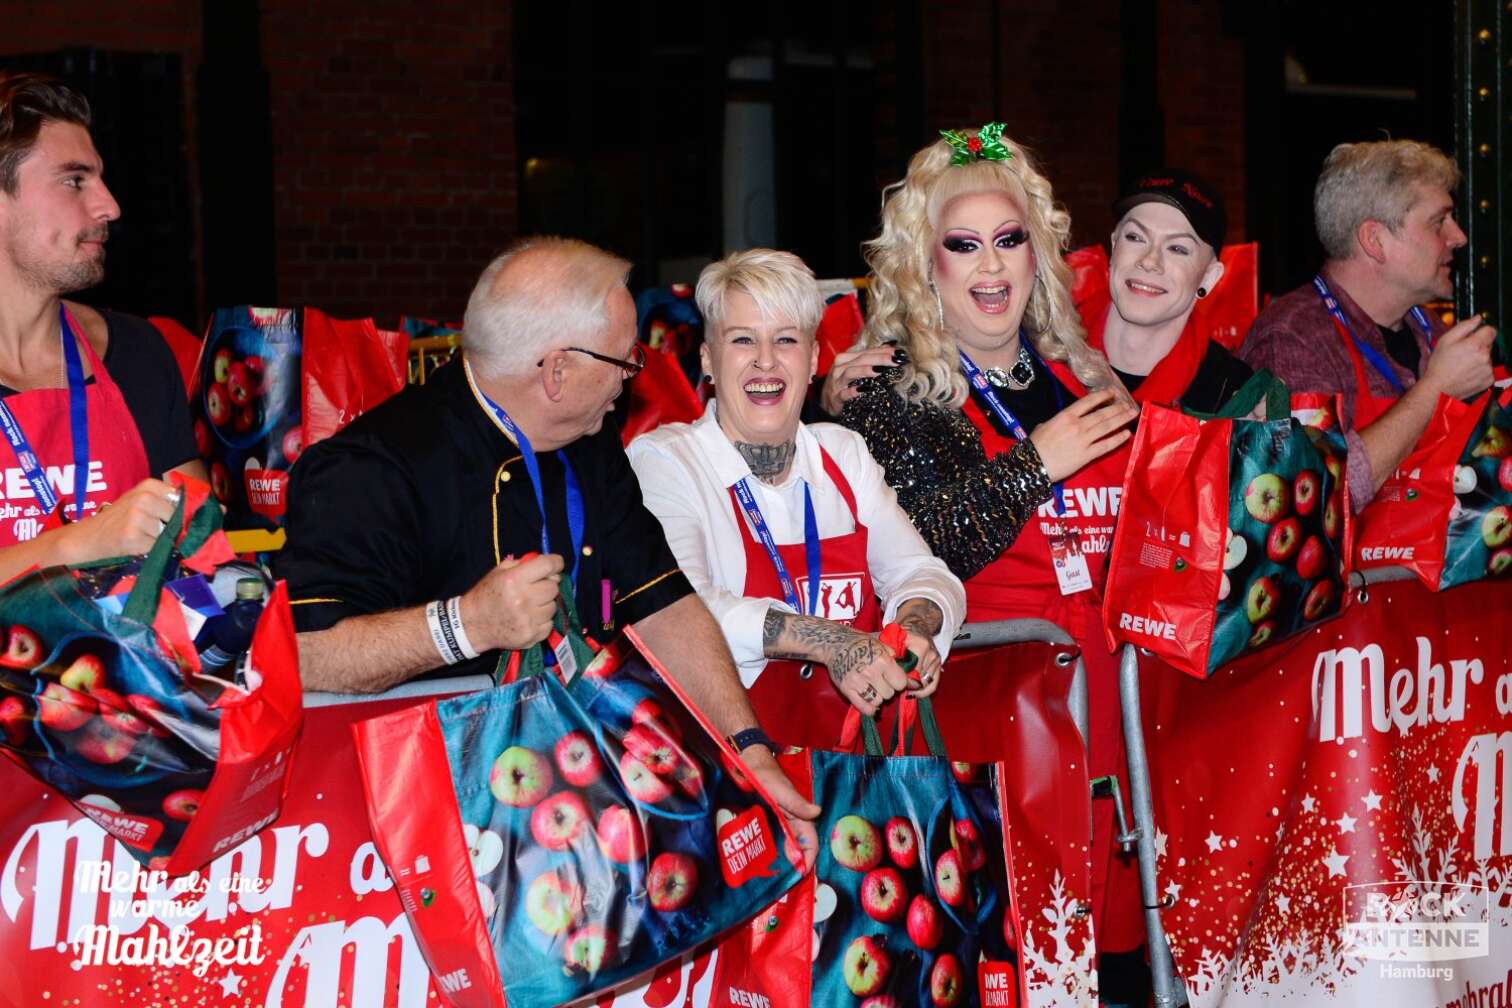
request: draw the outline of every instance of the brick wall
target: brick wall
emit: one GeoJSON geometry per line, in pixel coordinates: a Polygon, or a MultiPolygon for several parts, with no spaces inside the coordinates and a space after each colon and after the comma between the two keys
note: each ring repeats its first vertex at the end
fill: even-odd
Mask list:
{"type": "Polygon", "coordinates": [[[443,0],[411,5],[372,4],[369,0],[265,0],[262,27],[264,60],[270,74],[279,293],[282,302],[314,304],[336,315],[374,315],[381,324],[394,324],[401,313],[457,319],[483,263],[514,236],[517,218],[509,5],[443,0]]]}
{"type": "MultiPolygon", "coordinates": [[[[1048,0],[941,0],[925,6],[926,117],[937,128],[980,125],[997,112],[1011,137],[1033,149],[1073,220],[1073,247],[1106,240],[1113,223],[1109,209],[1118,187],[1121,50],[1118,3],[1069,4],[1048,0]],[[989,22],[994,1],[998,18],[998,80],[994,82],[989,22]]],[[[1241,240],[1243,230],[1244,103],[1242,42],[1221,35],[1220,6],[1204,0],[1159,0],[1159,94],[1150,96],[1164,105],[1167,162],[1189,166],[1223,184],[1229,206],[1230,240],[1241,240]]]]}

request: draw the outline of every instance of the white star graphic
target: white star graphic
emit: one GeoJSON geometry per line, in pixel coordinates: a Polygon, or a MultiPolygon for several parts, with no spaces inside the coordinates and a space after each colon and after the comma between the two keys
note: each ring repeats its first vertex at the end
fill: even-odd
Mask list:
{"type": "Polygon", "coordinates": [[[1363,797],[1363,801],[1367,810],[1379,810],[1382,800],[1382,796],[1376,794],[1373,789],[1363,797]]]}
{"type": "Polygon", "coordinates": [[[1176,882],[1172,882],[1166,887],[1165,891],[1169,896],[1173,905],[1179,897],[1181,887],[1176,882]]]}
{"type": "Polygon", "coordinates": [[[1310,794],[1304,796],[1300,803],[1301,807],[1304,812],[1314,812],[1316,805],[1316,800],[1310,794]]]}
{"type": "Polygon", "coordinates": [[[1345,874],[1344,867],[1350,855],[1339,854],[1335,849],[1329,857],[1323,859],[1325,864],[1328,868],[1330,877],[1337,875],[1342,876],[1345,874]]]}
{"type": "Polygon", "coordinates": [[[1439,767],[1430,765],[1426,771],[1429,782],[1437,782],[1439,777],[1439,767]]]}
{"type": "Polygon", "coordinates": [[[219,982],[222,990],[222,995],[226,997],[234,997],[238,995],[240,986],[242,982],[242,978],[233,971],[228,971],[219,982]]]}
{"type": "Polygon", "coordinates": [[[1167,834],[1157,829],[1155,836],[1155,848],[1157,857],[1162,857],[1166,854],[1167,842],[1167,834]]]}
{"type": "Polygon", "coordinates": [[[1210,852],[1216,852],[1220,850],[1223,844],[1223,838],[1214,832],[1211,832],[1205,840],[1209,848],[1210,852]]]}
{"type": "Polygon", "coordinates": [[[1278,896],[1276,903],[1278,911],[1282,913],[1288,913],[1290,909],[1290,898],[1286,896],[1278,896]]]}
{"type": "Polygon", "coordinates": [[[1355,826],[1357,820],[1347,815],[1347,813],[1335,822],[1341,833],[1345,833],[1354,832],[1355,826]]]}

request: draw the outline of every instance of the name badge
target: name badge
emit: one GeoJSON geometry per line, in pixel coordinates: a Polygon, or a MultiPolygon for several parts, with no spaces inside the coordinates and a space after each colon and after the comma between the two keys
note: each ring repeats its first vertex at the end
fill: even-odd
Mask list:
{"type": "Polygon", "coordinates": [[[1060,592],[1064,595],[1072,595],[1093,587],[1087,562],[1075,537],[1062,533],[1048,537],[1050,553],[1060,592]]]}

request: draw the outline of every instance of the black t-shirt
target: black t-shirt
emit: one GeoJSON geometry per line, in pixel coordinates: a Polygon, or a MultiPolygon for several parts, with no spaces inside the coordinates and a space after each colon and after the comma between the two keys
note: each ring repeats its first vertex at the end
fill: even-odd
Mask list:
{"type": "MultiPolygon", "coordinates": [[[[107,329],[107,345],[102,361],[103,367],[119,388],[143,443],[150,473],[157,476],[197,458],[187,397],[176,359],[157,329],[139,317],[101,310],[107,329]]],[[[13,394],[14,390],[0,384],[0,397],[13,394]]],[[[92,375],[85,384],[95,383],[92,375]]]]}
{"type": "Polygon", "coordinates": [[[1378,327],[1388,352],[1393,359],[1414,375],[1418,373],[1421,353],[1414,330],[1404,323],[1402,330],[1395,330],[1382,326],[1378,327]]]}
{"type": "MultiPolygon", "coordinates": [[[[1203,413],[1215,413],[1235,395],[1254,373],[1250,367],[1216,342],[1210,342],[1203,357],[1187,388],[1179,398],[1180,405],[1187,409],[1203,413]]],[[[1115,368],[1115,373],[1132,394],[1148,376],[1129,374],[1115,368]]]]}
{"type": "MultiPolygon", "coordinates": [[[[334,436],[307,449],[291,472],[286,547],[274,557],[275,572],[287,580],[297,627],[301,631],[323,630],[348,617],[414,606],[464,593],[506,556],[540,551],[541,515],[519,450],[475,397],[459,359],[435,371],[424,385],[408,387],[334,436]]],[[[585,517],[576,602],[585,631],[602,642],[612,638],[619,627],[649,616],[692,591],[670,550],[659,522],[643,505],[640,489],[612,424],[564,449],[580,485],[585,517]],[[613,597],[609,613],[601,607],[605,580],[613,597]]],[[[543,452],[538,460],[553,549],[571,566],[564,469],[555,452],[543,452]]],[[[499,657],[497,652],[438,671],[450,675],[492,671],[499,657]]]]}

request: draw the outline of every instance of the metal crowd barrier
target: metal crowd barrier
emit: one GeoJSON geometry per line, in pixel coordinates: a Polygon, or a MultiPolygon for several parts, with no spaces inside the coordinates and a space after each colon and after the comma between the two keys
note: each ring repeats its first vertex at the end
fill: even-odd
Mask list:
{"type": "MultiPolygon", "coordinates": [[[[1015,619],[964,624],[954,639],[952,653],[1014,643],[1044,643],[1077,647],[1076,643],[1069,633],[1053,622],[1042,619],[1015,619]]],[[[1078,652],[1068,697],[1068,707],[1085,746],[1088,738],[1088,716],[1087,683],[1084,663],[1078,652]]]]}
{"type": "MultiPolygon", "coordinates": [[[[1185,984],[1176,973],[1169,943],[1160,918],[1160,911],[1171,904],[1159,897],[1156,874],[1155,821],[1150,770],[1145,743],[1140,705],[1138,651],[1133,645],[1125,644],[1121,652],[1119,688],[1134,826],[1131,832],[1135,842],[1139,866],[1141,898],[1146,917],[1147,937],[1155,1005],[1159,1008],[1177,1008],[1188,1003],[1185,984]]],[[[1348,583],[1358,594],[1360,602],[1368,601],[1370,585],[1414,579],[1415,575],[1404,567],[1388,567],[1365,572],[1352,572],[1348,583]]]]}

